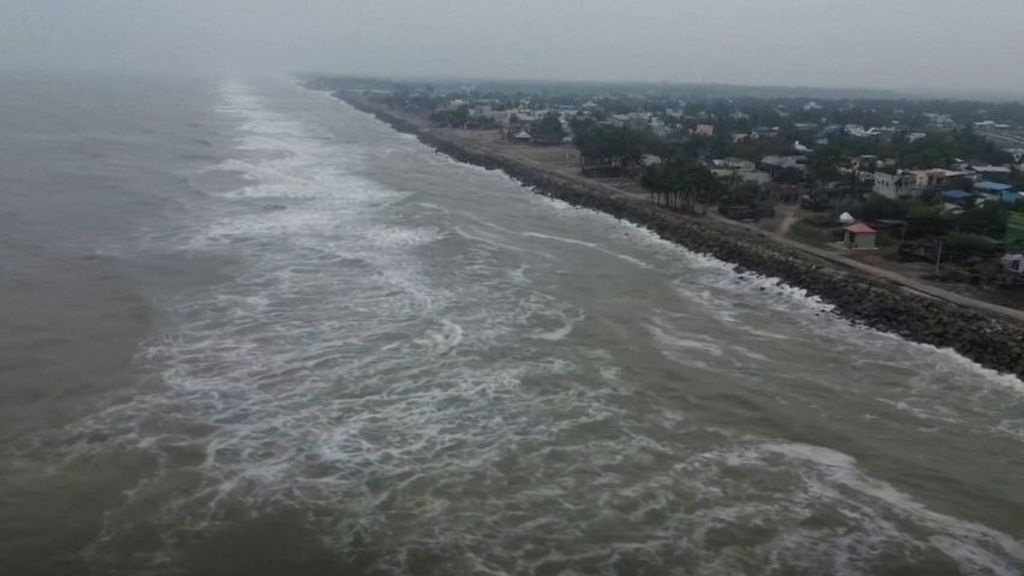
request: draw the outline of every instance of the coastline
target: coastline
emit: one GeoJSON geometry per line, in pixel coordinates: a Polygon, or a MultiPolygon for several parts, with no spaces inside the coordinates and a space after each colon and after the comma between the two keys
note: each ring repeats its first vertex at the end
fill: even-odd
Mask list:
{"type": "Polygon", "coordinates": [[[723,223],[711,218],[682,215],[651,204],[646,198],[604,183],[562,173],[446,134],[413,117],[350,93],[334,93],[335,97],[391,126],[395,130],[416,136],[421,142],[456,160],[490,169],[499,169],[540,194],[562,200],[573,205],[601,211],[650,230],[662,238],[697,252],[710,255],[736,267],[738,271],[757,273],[804,290],[834,306],[837,313],[847,319],[921,343],[951,349],[987,368],[1024,377],[1024,323],[999,313],[975,309],[925,293],[887,279],[784,244],[777,239],[745,227],[723,223]]]}

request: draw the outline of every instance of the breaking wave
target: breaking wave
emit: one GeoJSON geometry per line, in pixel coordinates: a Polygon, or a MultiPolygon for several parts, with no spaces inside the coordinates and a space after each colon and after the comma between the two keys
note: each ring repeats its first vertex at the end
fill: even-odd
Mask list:
{"type": "MultiPolygon", "coordinates": [[[[146,463],[147,473],[105,517],[103,532],[88,552],[99,560],[115,556],[146,519],[159,541],[145,561],[166,568],[190,537],[279,510],[298,510],[327,547],[340,555],[370,551],[374,573],[484,574],[803,573],[869,574],[886,565],[925,571],[952,563],[968,573],[1014,574],[1024,560],[1020,544],[1000,532],[937,512],[863,470],[853,457],[832,449],[776,439],[769,430],[745,431],[733,420],[709,424],[699,412],[709,398],[752,391],[744,409],[760,415],[757,398],[769,397],[800,412],[822,411],[844,383],[854,419],[880,404],[855,404],[855,395],[923,404],[928,386],[885,386],[930,365],[929,383],[946,378],[959,393],[972,388],[977,369],[934,359],[947,354],[820,316],[830,308],[772,280],[738,275],[722,263],[690,253],[611,218],[530,197],[576,230],[599,238],[614,230],[614,242],[529,230],[473,217],[373,176],[374,143],[358,144],[276,111],[243,86],[224,88],[220,111],[238,133],[235,157],[209,169],[243,175],[239,187],[211,192],[214,207],[177,239],[188,253],[231,256],[229,279],[169,298],[161,332],[146,343],[138,361],[146,377],[132,399],[91,416],[48,440],[70,462],[118,462],[128,454],[146,463]],[[612,270],[624,266],[641,279],[623,294],[603,289],[619,277],[567,273],[582,250],[612,270]],[[857,353],[874,353],[894,366],[842,383],[836,377],[857,353]],[[800,364],[810,348],[816,355],[814,367],[800,364]]],[[[429,155],[414,140],[393,138],[386,143],[391,155],[429,155]]],[[[466,177],[463,165],[437,162],[448,178],[466,177]]],[[[369,119],[350,112],[343,129],[356,131],[369,119]]],[[[1006,381],[978,409],[1020,382],[1006,381]]],[[[498,182],[492,174],[473,170],[476,177],[498,182]]],[[[1021,430],[1005,422],[1003,435],[1021,430]]],[[[964,426],[960,413],[948,425],[964,426]]]]}

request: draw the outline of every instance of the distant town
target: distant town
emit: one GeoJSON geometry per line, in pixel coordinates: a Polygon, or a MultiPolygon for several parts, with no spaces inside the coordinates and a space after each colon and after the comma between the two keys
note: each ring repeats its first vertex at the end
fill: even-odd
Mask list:
{"type": "Polygon", "coordinates": [[[358,91],[365,97],[484,142],[518,147],[530,158],[644,195],[672,210],[729,219],[782,238],[826,250],[973,297],[1016,307],[1024,305],[1024,182],[1024,106],[1019,103],[946,100],[912,100],[886,94],[848,94],[841,92],[770,89],[757,93],[724,87],[693,87],[515,83],[435,83],[320,77],[308,80],[315,87],[332,91],[358,91]]]}

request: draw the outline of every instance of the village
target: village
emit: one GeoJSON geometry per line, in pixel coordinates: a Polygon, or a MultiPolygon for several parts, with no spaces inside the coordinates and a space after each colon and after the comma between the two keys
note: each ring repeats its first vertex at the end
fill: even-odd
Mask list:
{"type": "Polygon", "coordinates": [[[446,87],[401,85],[367,88],[366,94],[392,107],[427,117],[437,127],[465,132],[465,137],[520,148],[517,152],[556,168],[608,182],[673,210],[733,221],[745,226],[924,281],[940,284],[948,290],[1009,306],[1024,307],[1024,139],[1024,105],[869,98],[814,98],[795,96],[682,96],[669,93],[581,92],[578,87],[550,88],[452,86],[446,87]]]}

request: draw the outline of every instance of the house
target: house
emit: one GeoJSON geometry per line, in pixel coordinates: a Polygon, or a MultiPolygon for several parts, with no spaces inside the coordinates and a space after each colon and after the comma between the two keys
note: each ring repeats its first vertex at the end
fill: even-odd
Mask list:
{"type": "Polygon", "coordinates": [[[818,132],[816,136],[816,140],[824,140],[826,141],[833,137],[841,134],[843,130],[842,125],[828,125],[824,127],[818,132]]]}
{"type": "Polygon", "coordinates": [[[932,169],[930,170],[919,170],[909,171],[905,173],[913,176],[917,188],[923,190],[941,188],[948,186],[954,178],[966,176],[967,173],[942,169],[932,169]]]}
{"type": "Polygon", "coordinates": [[[967,169],[982,177],[1003,176],[1003,177],[1008,176],[1012,173],[1012,169],[1008,166],[980,165],[970,164],[967,169]]]}
{"type": "Polygon", "coordinates": [[[983,130],[1005,130],[1011,128],[1009,124],[998,123],[992,120],[984,120],[986,121],[976,122],[973,125],[977,128],[983,130]]]}
{"type": "Polygon", "coordinates": [[[660,156],[649,154],[644,154],[641,158],[641,163],[644,168],[649,168],[663,164],[663,160],[660,156]]]}
{"type": "Polygon", "coordinates": [[[496,101],[490,100],[476,100],[469,107],[469,113],[471,117],[482,117],[493,118],[495,114],[495,107],[496,101]]]}
{"type": "Polygon", "coordinates": [[[955,126],[955,122],[951,116],[947,114],[935,113],[924,113],[924,115],[928,120],[930,126],[942,129],[947,128],[951,128],[955,126]]]}
{"type": "Polygon", "coordinates": [[[733,183],[751,182],[760,186],[771,183],[771,174],[753,169],[749,170],[737,169],[729,167],[718,167],[711,170],[712,174],[733,183]]]}
{"type": "Polygon", "coordinates": [[[797,168],[802,170],[806,168],[807,156],[797,155],[791,156],[769,155],[762,158],[761,164],[767,167],[776,168],[797,168]]]}
{"type": "Polygon", "coordinates": [[[859,250],[871,250],[876,248],[876,244],[877,232],[872,228],[861,222],[858,222],[844,228],[844,243],[848,249],[859,250]]]}
{"type": "Polygon", "coordinates": [[[1019,196],[1011,185],[1001,183],[992,181],[979,181],[974,184],[973,188],[975,192],[991,200],[996,200],[1008,203],[1014,203],[1018,200],[1019,196]]]}
{"type": "Polygon", "coordinates": [[[1006,271],[1015,274],[1024,274],[1024,254],[1006,254],[1001,259],[1002,268],[1006,271]]]}
{"type": "Polygon", "coordinates": [[[874,172],[874,181],[873,192],[886,198],[895,199],[908,196],[914,197],[920,194],[921,189],[917,187],[917,180],[913,175],[909,175],[901,172],[894,174],[886,172],[874,172]]]}
{"type": "Polygon", "coordinates": [[[713,137],[715,130],[715,126],[711,124],[699,124],[694,128],[693,133],[694,135],[700,137],[713,137]]]}
{"type": "Polygon", "coordinates": [[[908,220],[898,219],[878,219],[872,221],[871,226],[878,232],[884,232],[893,238],[899,238],[905,240],[909,225],[908,220]]]}
{"type": "Polygon", "coordinates": [[[875,155],[865,154],[852,159],[850,165],[852,170],[857,173],[872,171],[874,171],[878,164],[878,157],[875,155]]]}
{"type": "Polygon", "coordinates": [[[750,140],[769,139],[778,137],[781,131],[780,127],[767,127],[761,126],[753,129],[750,135],[750,140]]]}
{"type": "Polygon", "coordinates": [[[664,123],[661,119],[656,117],[651,119],[649,128],[653,135],[663,138],[668,137],[671,133],[671,128],[664,123]]]}
{"type": "Polygon", "coordinates": [[[959,206],[962,206],[968,202],[974,195],[962,190],[947,190],[942,193],[942,198],[946,203],[959,206]]]}
{"type": "Polygon", "coordinates": [[[845,133],[853,137],[858,138],[866,138],[871,135],[864,127],[863,125],[855,124],[847,124],[843,129],[845,133]]]}
{"type": "Polygon", "coordinates": [[[741,182],[748,182],[756,184],[760,186],[766,185],[772,181],[771,175],[766,172],[755,170],[740,170],[735,173],[739,178],[741,182]]]}
{"type": "Polygon", "coordinates": [[[712,161],[715,168],[736,170],[737,171],[752,171],[756,169],[755,163],[741,158],[730,157],[724,159],[712,161]]]}
{"type": "Polygon", "coordinates": [[[610,124],[617,127],[623,127],[638,131],[648,129],[652,116],[648,114],[636,112],[625,114],[614,114],[609,117],[607,121],[610,124]]]}

